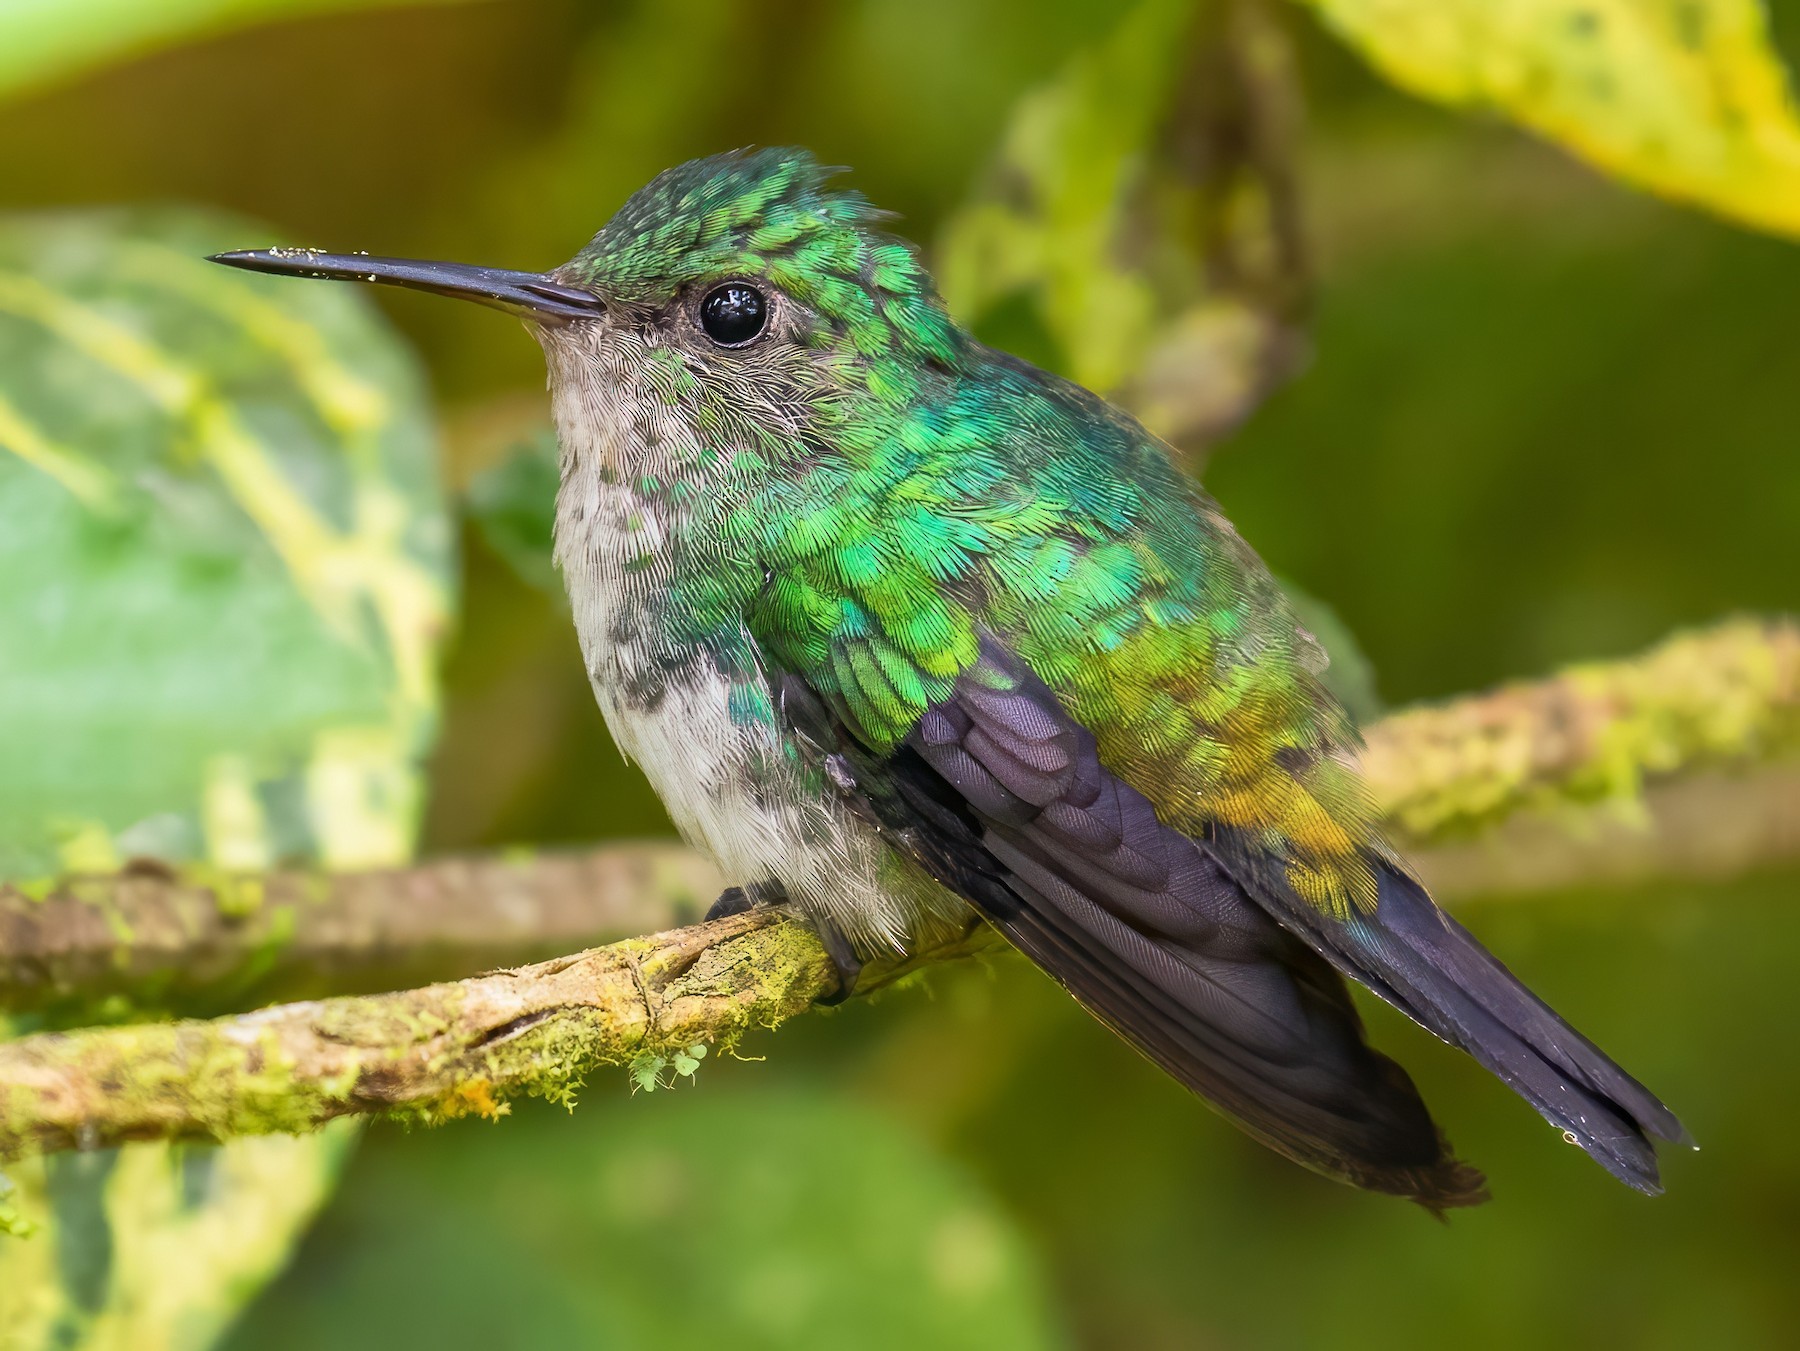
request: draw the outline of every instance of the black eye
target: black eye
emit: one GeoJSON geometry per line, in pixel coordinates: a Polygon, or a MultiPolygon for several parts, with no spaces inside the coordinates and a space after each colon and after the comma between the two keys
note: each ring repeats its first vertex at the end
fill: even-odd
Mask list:
{"type": "Polygon", "coordinates": [[[729,282],[716,287],[705,296],[700,307],[701,325],[709,337],[721,346],[734,347],[748,343],[762,331],[767,321],[768,305],[761,292],[741,282],[729,282]]]}

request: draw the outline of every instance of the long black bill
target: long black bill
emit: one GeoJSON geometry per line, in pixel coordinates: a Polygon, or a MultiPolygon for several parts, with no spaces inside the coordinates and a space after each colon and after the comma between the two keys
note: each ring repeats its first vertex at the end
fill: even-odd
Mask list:
{"type": "Polygon", "coordinates": [[[595,318],[605,310],[603,299],[591,292],[561,284],[544,274],[423,260],[396,259],[355,254],[328,254],[295,247],[227,252],[210,256],[210,261],[247,270],[274,274],[393,285],[477,302],[538,321],[566,321],[595,318]]]}

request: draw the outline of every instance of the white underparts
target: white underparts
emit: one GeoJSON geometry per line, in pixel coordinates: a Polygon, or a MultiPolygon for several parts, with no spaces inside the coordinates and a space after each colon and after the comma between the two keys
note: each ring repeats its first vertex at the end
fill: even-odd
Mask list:
{"type": "Polygon", "coordinates": [[[685,839],[715,860],[730,882],[749,885],[777,879],[802,911],[835,924],[866,953],[877,945],[901,947],[930,914],[960,913],[961,904],[898,857],[831,790],[809,780],[783,743],[787,734],[774,724],[732,718],[729,680],[703,649],[679,650],[671,641],[665,606],[679,571],[705,552],[687,545],[682,510],[638,487],[648,477],[664,485],[696,472],[694,422],[656,387],[650,351],[643,338],[586,325],[545,336],[562,469],[555,528],[555,552],[569,593],[580,643],[598,703],[620,751],[641,767],[685,839]]]}

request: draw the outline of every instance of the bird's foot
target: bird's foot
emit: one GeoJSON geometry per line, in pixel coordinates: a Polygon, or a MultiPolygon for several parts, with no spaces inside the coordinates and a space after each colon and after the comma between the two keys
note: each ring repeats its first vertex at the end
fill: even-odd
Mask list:
{"type": "Polygon", "coordinates": [[[838,989],[831,995],[820,997],[813,1002],[821,1006],[830,1007],[841,1004],[853,994],[862,969],[863,963],[849,939],[837,925],[827,920],[814,921],[814,928],[832,963],[839,982],[838,989]]]}
{"type": "Polygon", "coordinates": [[[707,922],[744,913],[756,908],[772,907],[786,901],[786,893],[779,882],[770,881],[746,886],[732,886],[725,889],[705,914],[703,921],[707,922]]]}
{"type": "MultiPolygon", "coordinates": [[[[836,1006],[853,995],[863,964],[854,947],[839,927],[827,920],[813,920],[813,926],[831,961],[838,980],[838,990],[815,1001],[822,1006],[836,1006]]],[[[771,881],[726,888],[706,913],[705,920],[710,921],[747,912],[753,909],[784,904],[789,899],[779,881],[771,881]]]]}

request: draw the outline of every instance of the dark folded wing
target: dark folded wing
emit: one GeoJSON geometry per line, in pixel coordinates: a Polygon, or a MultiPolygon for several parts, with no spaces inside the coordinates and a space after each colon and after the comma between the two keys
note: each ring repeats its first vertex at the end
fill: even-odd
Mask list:
{"type": "Polygon", "coordinates": [[[1151,803],[1100,764],[1093,738],[1019,660],[990,638],[976,666],[957,681],[954,695],[929,709],[903,746],[889,755],[870,752],[831,720],[814,695],[791,677],[782,698],[791,718],[832,751],[834,779],[897,847],[977,907],[1008,939],[1131,1044],[1256,1137],[1310,1168],[1359,1185],[1412,1198],[1435,1209],[1483,1200],[1481,1175],[1453,1158],[1404,1070],[1368,1046],[1345,984],[1334,969],[1260,907],[1208,845],[1161,823],[1151,803]]]}

